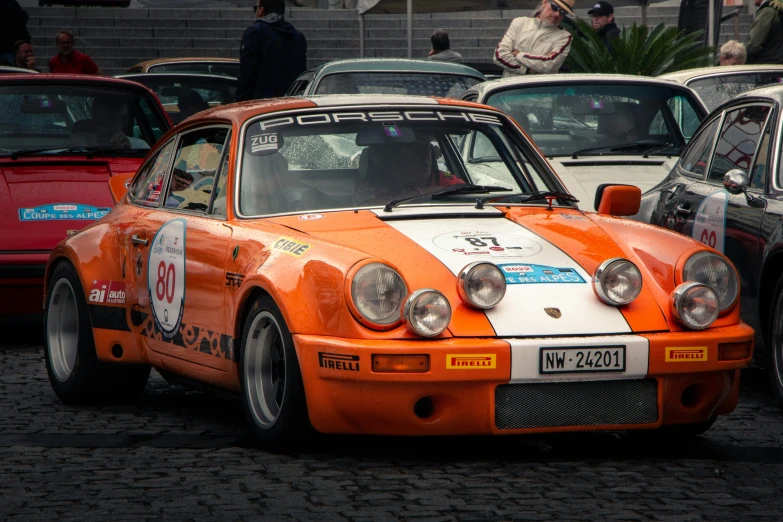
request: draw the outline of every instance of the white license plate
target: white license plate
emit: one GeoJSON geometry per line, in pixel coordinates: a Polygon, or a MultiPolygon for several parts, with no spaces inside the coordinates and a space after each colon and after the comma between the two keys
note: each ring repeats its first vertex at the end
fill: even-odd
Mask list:
{"type": "Polygon", "coordinates": [[[540,352],[540,361],[539,374],[595,372],[625,372],[625,345],[616,346],[580,347],[541,347],[540,352]]]}

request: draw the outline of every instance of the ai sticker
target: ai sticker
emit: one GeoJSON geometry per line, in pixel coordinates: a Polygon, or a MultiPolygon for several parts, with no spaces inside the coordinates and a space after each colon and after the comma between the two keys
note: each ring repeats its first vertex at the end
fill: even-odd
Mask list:
{"type": "Polygon", "coordinates": [[[157,326],[165,339],[172,339],[176,334],[180,326],[184,309],[185,286],[186,280],[185,264],[186,244],[186,221],[182,219],[176,219],[165,224],[159,229],[154,238],[151,245],[148,263],[148,289],[154,318],[157,326]]]}

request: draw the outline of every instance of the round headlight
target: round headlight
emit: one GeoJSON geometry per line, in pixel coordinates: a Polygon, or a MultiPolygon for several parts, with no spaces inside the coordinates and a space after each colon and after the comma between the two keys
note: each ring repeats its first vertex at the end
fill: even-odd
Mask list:
{"type": "Polygon", "coordinates": [[[597,268],[593,278],[594,289],[596,294],[603,303],[616,306],[626,305],[634,301],[641,292],[642,284],[642,277],[640,271],[631,261],[620,258],[614,258],[605,261],[597,268]]]}
{"type": "Polygon", "coordinates": [[[739,288],[736,272],[726,259],[712,252],[702,251],[694,254],[685,263],[683,271],[683,282],[692,281],[704,284],[714,290],[718,297],[720,305],[720,311],[723,312],[732,306],[736,300],[739,288]]]}
{"type": "Polygon", "coordinates": [[[672,295],[671,310],[673,315],[684,325],[689,328],[699,330],[709,327],[718,317],[719,309],[719,300],[715,292],[709,287],[701,283],[693,282],[686,282],[677,286],[672,295]]]}
{"type": "Polygon", "coordinates": [[[492,263],[484,262],[476,262],[465,266],[459,274],[457,287],[460,298],[469,305],[479,309],[489,309],[498,304],[504,296],[506,291],[506,283],[505,276],[501,269],[492,263]]]}
{"type": "Polygon", "coordinates": [[[413,332],[426,337],[433,337],[441,334],[447,327],[451,318],[451,308],[447,299],[438,290],[428,289],[421,289],[412,293],[406,300],[403,306],[402,313],[406,326],[413,332]]]}
{"type": "Polygon", "coordinates": [[[387,326],[399,321],[401,304],[408,292],[405,282],[397,271],[383,263],[371,263],[358,270],[351,284],[351,297],[356,308],[367,321],[382,326],[387,326]]]}

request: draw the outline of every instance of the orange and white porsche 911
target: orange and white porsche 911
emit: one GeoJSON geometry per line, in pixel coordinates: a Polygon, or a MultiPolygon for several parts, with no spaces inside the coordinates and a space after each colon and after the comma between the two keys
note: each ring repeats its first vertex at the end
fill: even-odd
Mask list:
{"type": "Polygon", "coordinates": [[[552,431],[655,429],[686,435],[702,432],[737,405],[740,370],[751,362],[754,331],[740,321],[737,273],[727,258],[691,238],[617,217],[637,213],[641,194],[635,186],[604,186],[596,194],[597,213],[580,211],[537,149],[513,121],[491,107],[445,99],[355,96],[271,100],[218,107],[190,118],[165,135],[151,151],[115,210],[58,245],[51,255],[46,274],[46,363],[53,390],[66,403],[133,397],[143,391],[150,368],[241,395],[251,429],[260,442],[272,445],[294,441],[307,432],[405,435],[506,434],[552,431]]]}

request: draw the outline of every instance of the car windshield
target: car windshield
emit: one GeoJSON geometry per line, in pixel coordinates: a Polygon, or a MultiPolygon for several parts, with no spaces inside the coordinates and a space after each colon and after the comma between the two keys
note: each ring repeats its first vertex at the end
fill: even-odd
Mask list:
{"type": "Polygon", "coordinates": [[[542,152],[548,157],[571,156],[576,152],[591,149],[585,154],[645,154],[649,148],[669,145],[681,148],[696,130],[702,117],[698,103],[693,96],[683,90],[661,86],[622,84],[586,84],[540,85],[505,90],[491,95],[485,103],[498,108],[510,115],[525,129],[542,152]],[[611,147],[626,145],[639,142],[639,147],[610,150],[611,147]]]}
{"type": "Polygon", "coordinates": [[[397,110],[306,113],[295,116],[273,117],[246,124],[241,152],[239,210],[244,216],[315,211],[325,209],[383,206],[391,201],[411,197],[411,204],[423,203],[452,204],[460,202],[475,204],[478,197],[506,198],[539,191],[562,190],[521,134],[503,118],[495,114],[444,108],[424,110],[418,108],[397,110]]]}
{"type": "Polygon", "coordinates": [[[234,78],[238,78],[239,74],[239,61],[235,62],[190,62],[168,63],[158,64],[150,66],[148,70],[149,73],[180,73],[203,74],[210,74],[234,78]]]}
{"type": "Polygon", "coordinates": [[[767,85],[783,83],[783,70],[771,72],[759,72],[755,73],[749,72],[727,75],[723,75],[697,79],[688,83],[688,87],[694,89],[699,95],[704,103],[710,111],[737,95],[751,89],[767,85]]]}
{"type": "Polygon", "coordinates": [[[0,127],[0,155],[10,155],[19,150],[33,150],[52,151],[82,147],[111,150],[126,149],[144,154],[170,126],[156,107],[156,100],[139,90],[105,85],[83,85],[68,83],[36,83],[7,84],[0,87],[0,119],[3,123],[0,127]]]}
{"type": "Polygon", "coordinates": [[[315,94],[378,94],[421,95],[459,98],[468,88],[481,82],[479,78],[464,75],[448,74],[404,72],[354,72],[348,73],[331,74],[323,78],[317,86],[315,94]]]}
{"type": "Polygon", "coordinates": [[[142,84],[154,91],[171,119],[175,124],[196,113],[212,107],[234,102],[237,80],[232,78],[215,76],[178,74],[174,75],[166,74],[140,74],[131,76],[125,76],[125,78],[142,84]]]}

